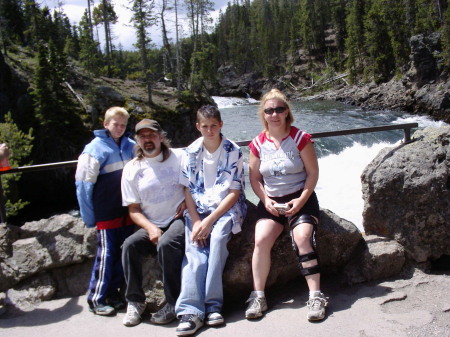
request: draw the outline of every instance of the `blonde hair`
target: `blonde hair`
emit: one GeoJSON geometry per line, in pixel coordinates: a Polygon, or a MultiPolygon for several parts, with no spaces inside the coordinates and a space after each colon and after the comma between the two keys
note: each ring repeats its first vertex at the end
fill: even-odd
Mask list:
{"type": "Polygon", "coordinates": [[[272,89],[264,94],[259,105],[258,114],[264,126],[265,131],[268,131],[268,124],[264,117],[264,107],[267,101],[272,100],[278,100],[282,102],[286,106],[288,110],[288,114],[286,118],[286,129],[290,128],[294,121],[294,118],[292,113],[291,108],[286,96],[278,89],[272,89]]]}
{"type": "Polygon", "coordinates": [[[126,109],[122,108],[124,107],[113,106],[115,107],[111,107],[105,112],[104,123],[108,124],[110,120],[116,116],[122,116],[126,118],[128,121],[129,115],[129,114],[126,109]]]}

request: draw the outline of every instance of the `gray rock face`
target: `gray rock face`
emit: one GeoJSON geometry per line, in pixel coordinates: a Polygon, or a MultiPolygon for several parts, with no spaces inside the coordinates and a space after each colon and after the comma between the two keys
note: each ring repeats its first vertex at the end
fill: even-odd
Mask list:
{"type": "Polygon", "coordinates": [[[398,242],[374,235],[370,235],[364,238],[368,248],[361,256],[362,258],[361,269],[365,280],[370,281],[389,277],[400,273],[406,261],[404,249],[398,242]]]}
{"type": "Polygon", "coordinates": [[[390,238],[399,242],[405,249],[408,257],[418,262],[423,262],[450,254],[450,127],[444,127],[437,129],[428,128],[413,134],[416,141],[393,148],[383,149],[361,174],[364,204],[363,217],[363,225],[366,233],[390,238]]]}
{"type": "Polygon", "coordinates": [[[412,36],[410,40],[411,54],[410,56],[412,63],[414,78],[418,85],[420,87],[430,81],[436,79],[439,73],[436,59],[433,55],[433,52],[437,51],[442,52],[441,43],[441,38],[440,33],[436,32],[428,36],[418,35],[412,36]]]}
{"type": "Polygon", "coordinates": [[[0,252],[0,291],[4,291],[17,283],[30,277],[40,272],[73,264],[80,263],[94,256],[96,244],[95,229],[86,229],[82,220],[66,214],[55,216],[51,218],[27,223],[19,229],[9,226],[2,225],[2,231],[8,231],[9,233],[18,232],[15,236],[17,239],[4,248],[5,253],[0,252]]]}
{"type": "Polygon", "coordinates": [[[234,66],[227,65],[219,67],[218,71],[218,79],[220,86],[220,91],[217,93],[221,96],[230,96],[245,97],[248,95],[255,97],[259,97],[261,93],[265,90],[264,88],[268,79],[262,78],[261,79],[260,74],[254,73],[249,73],[242,75],[238,75],[234,66]]]}

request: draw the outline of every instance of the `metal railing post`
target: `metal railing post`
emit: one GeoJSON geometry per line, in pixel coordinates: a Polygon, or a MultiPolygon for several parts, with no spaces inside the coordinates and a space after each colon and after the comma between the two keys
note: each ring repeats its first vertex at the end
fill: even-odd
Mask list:
{"type": "Polygon", "coordinates": [[[403,141],[405,144],[411,142],[411,128],[405,128],[404,131],[404,137],[403,141]]]}

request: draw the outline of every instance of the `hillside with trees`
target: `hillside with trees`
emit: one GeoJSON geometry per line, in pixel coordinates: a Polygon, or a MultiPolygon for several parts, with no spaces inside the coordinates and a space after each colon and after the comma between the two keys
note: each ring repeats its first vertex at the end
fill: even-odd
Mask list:
{"type": "MultiPolygon", "coordinates": [[[[430,53],[434,65],[432,74],[428,74],[426,82],[447,83],[450,69],[450,7],[447,0],[239,0],[230,2],[213,27],[211,16],[213,4],[210,0],[129,0],[129,7],[133,14],[130,24],[134,27],[136,36],[135,50],[125,50],[114,41],[114,26],[120,14],[111,0],[86,0],[86,9],[79,23],[72,25],[62,7],[52,11],[35,0],[1,0],[0,5],[0,142],[11,142],[14,165],[22,165],[74,160],[91,137],[91,131],[101,125],[102,114],[110,104],[124,105],[132,115],[132,121],[147,117],[163,120],[178,145],[183,145],[189,138],[178,137],[177,130],[192,122],[191,112],[201,99],[208,99],[209,95],[251,95],[257,98],[267,87],[276,86],[288,91],[294,97],[314,94],[336,86],[335,78],[340,78],[339,84],[352,85],[372,84],[378,86],[393,80],[402,80],[411,65],[411,40],[412,36],[433,37],[434,46],[430,53]],[[157,49],[151,41],[150,30],[160,29],[163,46],[157,49]],[[169,16],[175,18],[175,29],[170,33],[169,16]],[[104,40],[99,41],[98,30],[103,30],[104,40]],[[252,82],[241,86],[243,79],[252,82]],[[187,20],[181,21],[181,12],[187,20]],[[181,34],[182,24],[186,34],[181,34]]],[[[62,208],[69,209],[76,205],[73,187],[73,170],[67,169],[56,172],[45,171],[22,176],[19,183],[13,179],[3,184],[10,202],[9,213],[11,219],[23,212],[37,217],[62,208]]]]}

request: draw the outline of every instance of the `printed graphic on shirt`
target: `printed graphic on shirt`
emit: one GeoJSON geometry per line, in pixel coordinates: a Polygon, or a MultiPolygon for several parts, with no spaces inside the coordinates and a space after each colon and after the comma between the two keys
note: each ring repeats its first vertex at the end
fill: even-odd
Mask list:
{"type": "Polygon", "coordinates": [[[179,192],[180,187],[178,183],[178,177],[179,173],[172,167],[165,167],[162,166],[158,167],[154,167],[143,170],[139,173],[138,184],[138,188],[140,192],[140,198],[148,203],[159,204],[166,202],[179,192]]]}

